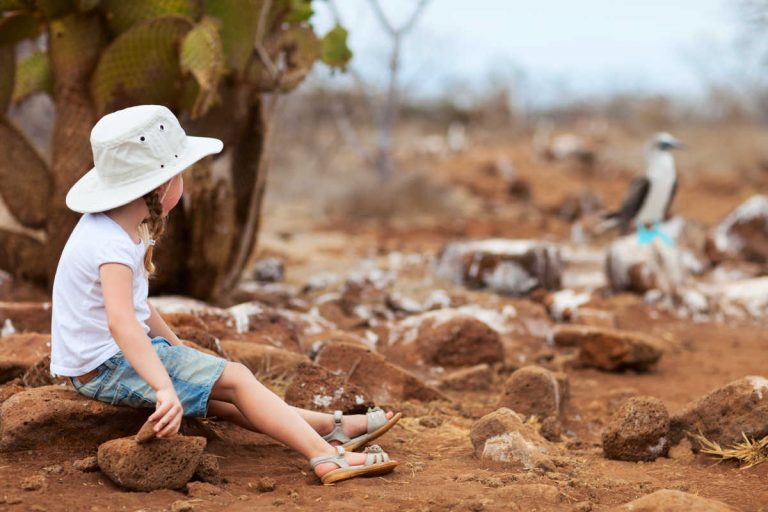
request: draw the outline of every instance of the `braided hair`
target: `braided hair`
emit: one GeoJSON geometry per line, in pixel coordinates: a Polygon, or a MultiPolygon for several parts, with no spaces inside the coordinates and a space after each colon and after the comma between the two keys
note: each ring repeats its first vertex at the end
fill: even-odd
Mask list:
{"type": "Polygon", "coordinates": [[[155,243],[162,235],[165,229],[165,218],[163,215],[163,209],[162,200],[157,188],[143,196],[147,207],[149,211],[149,217],[140,225],[140,235],[146,246],[146,250],[144,260],[144,266],[147,273],[150,277],[155,271],[155,266],[152,261],[154,247],[155,243]]]}

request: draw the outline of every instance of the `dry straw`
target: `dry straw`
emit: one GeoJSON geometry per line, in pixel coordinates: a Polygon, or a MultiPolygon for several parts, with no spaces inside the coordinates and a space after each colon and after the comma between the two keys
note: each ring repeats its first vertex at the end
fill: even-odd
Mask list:
{"type": "Polygon", "coordinates": [[[746,469],[757,465],[768,460],[768,435],[758,440],[748,438],[745,433],[741,433],[745,441],[736,443],[729,447],[725,448],[721,447],[719,443],[708,440],[700,431],[698,434],[688,434],[698,441],[702,447],[700,452],[719,458],[718,462],[726,460],[737,460],[741,465],[741,469],[746,469]]]}

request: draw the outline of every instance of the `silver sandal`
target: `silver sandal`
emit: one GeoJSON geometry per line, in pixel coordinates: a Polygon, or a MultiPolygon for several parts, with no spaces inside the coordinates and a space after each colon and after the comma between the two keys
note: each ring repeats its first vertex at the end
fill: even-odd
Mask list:
{"type": "Polygon", "coordinates": [[[391,472],[399,464],[395,461],[390,460],[389,455],[385,452],[377,445],[372,445],[364,451],[366,456],[364,464],[351,466],[344,457],[346,450],[341,446],[335,446],[336,454],[316,457],[310,460],[310,466],[313,471],[319,464],[328,463],[336,464],[339,468],[331,471],[320,477],[323,484],[328,485],[341,481],[357,477],[382,475],[391,472]]]}
{"type": "Polygon", "coordinates": [[[378,407],[370,408],[366,414],[367,420],[367,433],[353,438],[351,438],[344,433],[342,427],[342,421],[343,413],[339,410],[334,411],[333,415],[334,423],[334,429],[322,438],[328,442],[337,441],[348,451],[354,451],[367,443],[376,439],[385,433],[395,425],[402,418],[402,413],[396,413],[388,420],[383,410],[378,407]]]}

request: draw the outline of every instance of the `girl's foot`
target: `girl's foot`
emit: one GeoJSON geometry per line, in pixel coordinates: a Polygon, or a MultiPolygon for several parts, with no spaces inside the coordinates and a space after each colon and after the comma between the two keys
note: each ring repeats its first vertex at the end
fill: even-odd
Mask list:
{"type": "MultiPolygon", "coordinates": [[[[368,427],[367,417],[363,414],[357,415],[342,415],[342,430],[344,434],[350,438],[353,438],[367,433],[368,427]]],[[[334,428],[334,422],[333,415],[328,414],[322,430],[318,431],[321,436],[329,434],[334,428]]],[[[392,411],[388,411],[385,415],[387,420],[391,419],[394,413],[392,411]]],[[[334,441],[330,444],[341,444],[337,441],[334,441]]]]}
{"type": "MultiPolygon", "coordinates": [[[[344,458],[350,466],[364,465],[367,455],[364,453],[348,452],[344,454],[344,458]]],[[[318,464],[314,469],[316,475],[321,478],[327,473],[334,470],[339,469],[338,465],[332,462],[318,464]]],[[[331,455],[334,453],[329,453],[325,455],[331,455]]]]}

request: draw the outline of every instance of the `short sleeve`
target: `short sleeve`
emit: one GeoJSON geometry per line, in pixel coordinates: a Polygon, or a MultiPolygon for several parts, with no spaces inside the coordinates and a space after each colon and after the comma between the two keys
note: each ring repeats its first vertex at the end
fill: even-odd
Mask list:
{"type": "Polygon", "coordinates": [[[96,251],[96,263],[98,267],[106,263],[118,263],[123,264],[134,270],[136,265],[136,252],[131,241],[118,238],[109,239],[100,245],[96,251]]]}

